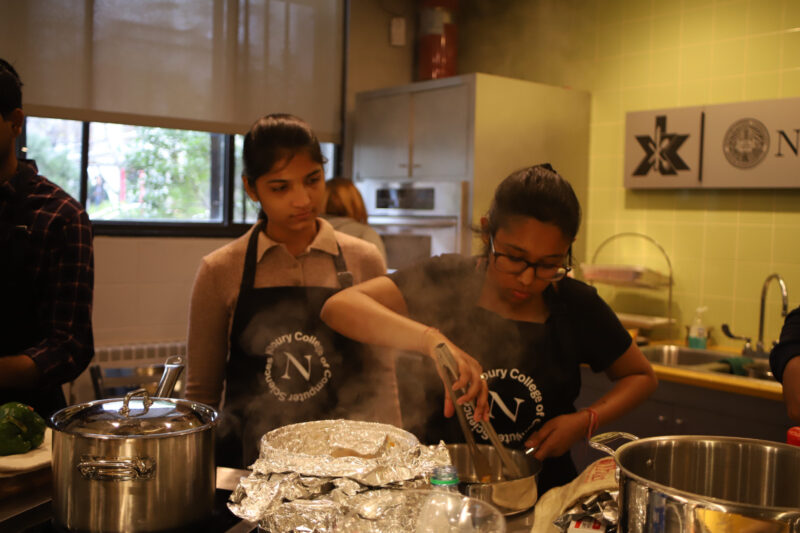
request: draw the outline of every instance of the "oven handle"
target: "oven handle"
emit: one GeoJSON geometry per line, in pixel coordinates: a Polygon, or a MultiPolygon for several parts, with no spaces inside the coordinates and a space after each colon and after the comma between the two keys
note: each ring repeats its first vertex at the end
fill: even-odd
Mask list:
{"type": "Polygon", "coordinates": [[[448,228],[457,227],[458,223],[457,220],[431,221],[430,220],[418,221],[402,220],[404,221],[390,222],[382,222],[378,223],[370,221],[368,223],[371,227],[376,228],[402,227],[421,228],[419,229],[430,228],[448,228]]]}

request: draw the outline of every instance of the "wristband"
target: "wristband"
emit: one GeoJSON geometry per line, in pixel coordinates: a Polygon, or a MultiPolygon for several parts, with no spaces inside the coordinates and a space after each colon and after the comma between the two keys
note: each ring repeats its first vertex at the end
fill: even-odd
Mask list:
{"type": "Polygon", "coordinates": [[[587,432],[586,437],[588,441],[592,436],[595,432],[598,426],[598,418],[599,418],[597,413],[594,409],[590,408],[584,408],[580,411],[587,411],[590,417],[590,423],[587,432]]]}

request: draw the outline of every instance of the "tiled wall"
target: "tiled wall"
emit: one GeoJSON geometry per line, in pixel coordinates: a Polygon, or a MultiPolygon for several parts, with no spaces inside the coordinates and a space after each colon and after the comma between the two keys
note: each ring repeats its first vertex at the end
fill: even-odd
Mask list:
{"type": "MultiPolygon", "coordinates": [[[[622,231],[642,232],[656,239],[666,250],[674,266],[676,310],[681,320],[678,330],[691,320],[697,305],[708,305],[707,321],[716,342],[740,348],[741,343],[724,339],[719,326],[727,322],[737,334],[756,337],[762,283],[771,272],[780,272],[788,285],[790,309],[800,304],[800,189],[775,191],[632,191],[623,189],[624,119],[627,111],[800,96],[800,0],[541,0],[519,1],[464,0],[459,18],[460,32],[459,69],[463,72],[479,71],[589,90],[592,94],[589,197],[584,199],[586,216],[583,228],[591,254],[605,238],[622,231]]],[[[598,262],[638,261],[665,271],[665,260],[644,240],[626,237],[604,247],[598,262]]],[[[663,314],[667,291],[632,293],[603,288],[602,293],[616,309],[663,314]]],[[[778,290],[774,284],[768,294],[765,339],[777,338],[781,324],[778,290]]]]}
{"type": "Polygon", "coordinates": [[[96,237],[94,241],[95,263],[95,283],[93,317],[95,344],[99,346],[148,343],[155,341],[185,340],[186,336],[190,297],[195,274],[203,256],[226,243],[227,239],[132,238],[96,237]]]}

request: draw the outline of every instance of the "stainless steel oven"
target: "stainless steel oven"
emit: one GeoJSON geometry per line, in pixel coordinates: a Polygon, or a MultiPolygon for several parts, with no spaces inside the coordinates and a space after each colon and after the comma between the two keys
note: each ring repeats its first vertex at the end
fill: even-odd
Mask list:
{"type": "Polygon", "coordinates": [[[468,253],[471,235],[469,225],[469,188],[467,182],[396,181],[363,180],[356,183],[364,199],[369,218],[368,223],[382,236],[387,252],[387,266],[391,271],[411,265],[422,259],[444,253],[468,253]]]}

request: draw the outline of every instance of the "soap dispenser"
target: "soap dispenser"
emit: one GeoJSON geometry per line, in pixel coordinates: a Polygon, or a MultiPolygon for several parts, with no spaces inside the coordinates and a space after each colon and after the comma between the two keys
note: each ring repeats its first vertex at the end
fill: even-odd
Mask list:
{"type": "Polygon", "coordinates": [[[707,347],[707,329],[702,319],[702,315],[708,308],[704,306],[696,308],[696,314],[689,330],[688,341],[689,348],[704,349],[707,347]]]}

